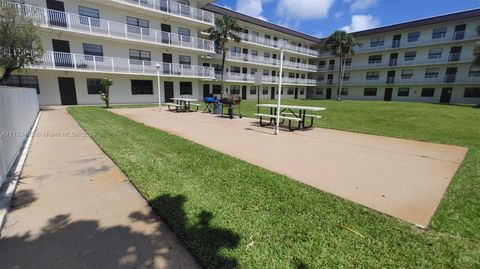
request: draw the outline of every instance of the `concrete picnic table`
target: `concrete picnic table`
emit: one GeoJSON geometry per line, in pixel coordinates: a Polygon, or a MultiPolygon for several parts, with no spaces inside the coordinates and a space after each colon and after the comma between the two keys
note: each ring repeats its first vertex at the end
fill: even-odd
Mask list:
{"type": "MultiPolygon", "coordinates": [[[[326,110],[326,108],[322,107],[299,106],[291,105],[280,105],[280,119],[282,120],[281,124],[287,119],[289,123],[289,131],[299,130],[300,128],[307,129],[314,127],[314,119],[319,119],[322,117],[318,115],[311,115],[307,114],[307,111],[317,112],[326,110]],[[292,127],[292,122],[297,122],[298,126],[295,128],[292,127]],[[310,118],[310,124],[306,126],[306,118],[310,118]]],[[[276,121],[277,115],[277,104],[258,104],[257,107],[260,108],[270,108],[270,114],[263,114],[259,113],[254,115],[260,118],[260,125],[265,126],[272,125],[276,121]],[[269,124],[263,124],[263,118],[269,118],[269,124]]]]}
{"type": "Polygon", "coordinates": [[[198,111],[200,104],[192,103],[193,102],[197,102],[200,100],[189,98],[175,97],[177,98],[172,98],[170,99],[176,102],[174,103],[167,103],[168,108],[170,109],[171,106],[175,107],[175,109],[178,113],[179,112],[179,108],[181,112],[192,111],[194,110],[191,110],[191,106],[195,106],[197,108],[196,111],[198,111]]]}

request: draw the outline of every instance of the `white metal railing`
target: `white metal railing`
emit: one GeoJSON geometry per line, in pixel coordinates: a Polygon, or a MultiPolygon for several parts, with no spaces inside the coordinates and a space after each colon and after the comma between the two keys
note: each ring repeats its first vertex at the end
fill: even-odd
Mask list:
{"type": "MultiPolygon", "coordinates": [[[[240,37],[242,41],[253,43],[276,48],[280,48],[281,44],[280,41],[266,38],[255,35],[239,32],[234,32],[240,37]]],[[[288,43],[285,48],[287,51],[305,54],[313,56],[317,56],[319,55],[318,51],[308,48],[288,43]]]]}
{"type": "MultiPolygon", "coordinates": [[[[412,85],[445,84],[453,83],[458,84],[467,84],[471,83],[478,84],[480,83],[480,77],[469,76],[449,75],[445,75],[432,78],[417,78],[413,77],[409,78],[393,77],[381,77],[377,80],[358,79],[352,80],[343,81],[343,85],[348,86],[354,86],[377,85],[412,85]]],[[[318,82],[318,86],[328,86],[337,85],[338,81],[336,80],[320,80],[318,82]]]]}
{"type": "Polygon", "coordinates": [[[168,0],[110,0],[110,1],[122,3],[131,5],[146,9],[149,9],[158,12],[170,14],[182,17],[209,24],[213,26],[214,22],[214,13],[210,12],[185,5],[174,1],[168,0]]]}
{"type": "MultiPolygon", "coordinates": [[[[368,62],[360,63],[353,63],[350,65],[346,65],[345,68],[346,70],[361,69],[374,69],[378,68],[391,67],[393,68],[397,66],[399,67],[412,66],[430,65],[443,64],[463,62],[469,62],[473,61],[472,56],[466,55],[455,55],[448,54],[439,58],[427,59],[429,58],[418,59],[411,61],[406,61],[403,59],[395,59],[397,60],[389,59],[385,59],[380,62],[374,63],[369,64],[368,62]]],[[[332,70],[338,70],[339,67],[337,63],[331,70],[328,65],[318,67],[318,72],[328,72],[332,70]]],[[[427,57],[429,55],[424,55],[427,57]]]]}
{"type": "MultiPolygon", "coordinates": [[[[419,38],[415,41],[408,42],[408,38],[406,37],[399,41],[385,42],[383,46],[371,47],[369,43],[365,43],[364,45],[354,47],[354,53],[358,54],[383,51],[387,50],[407,48],[423,46],[424,45],[432,45],[445,43],[456,42],[466,40],[479,39],[480,35],[474,30],[467,31],[461,31],[455,32],[451,35],[446,35],[440,38],[434,39],[430,36],[424,36],[419,38]],[[395,46],[392,44],[395,43],[395,46]]],[[[329,53],[331,52],[320,52],[320,58],[331,57],[333,56],[329,53]]]]}
{"type": "Polygon", "coordinates": [[[215,79],[214,67],[207,67],[169,63],[145,61],[130,59],[88,55],[47,51],[41,58],[39,63],[29,66],[30,68],[47,69],[52,69],[80,71],[127,74],[150,75],[157,75],[157,63],[159,67],[160,76],[173,76],[199,78],[204,78],[215,79]]]}
{"type": "MultiPolygon", "coordinates": [[[[260,64],[275,66],[280,66],[280,59],[262,57],[262,56],[248,54],[233,52],[228,52],[227,55],[227,60],[239,62],[249,62],[253,63],[260,64]]],[[[288,68],[309,70],[312,71],[317,71],[317,67],[314,65],[307,64],[290,61],[284,60],[284,67],[288,68]]],[[[216,57],[221,57],[221,55],[217,53],[216,57]]]]}
{"type": "Polygon", "coordinates": [[[35,22],[43,26],[65,29],[70,31],[110,37],[120,39],[139,41],[152,43],[167,46],[205,51],[210,52],[214,52],[214,45],[213,41],[189,36],[180,35],[149,28],[145,28],[129,25],[122,23],[93,18],[69,13],[61,12],[33,6],[4,1],[1,5],[9,5],[14,6],[18,13],[30,18],[35,22]]]}
{"type": "MultiPolygon", "coordinates": [[[[224,78],[225,81],[236,82],[242,82],[255,83],[255,75],[251,74],[246,74],[231,72],[226,72],[224,78]]],[[[292,78],[286,77],[282,77],[282,83],[289,85],[299,85],[314,86],[317,84],[317,80],[312,79],[292,78]]],[[[262,83],[269,84],[279,84],[279,77],[275,76],[262,76],[262,83]]],[[[220,75],[217,75],[217,79],[220,80],[220,75]]]]}

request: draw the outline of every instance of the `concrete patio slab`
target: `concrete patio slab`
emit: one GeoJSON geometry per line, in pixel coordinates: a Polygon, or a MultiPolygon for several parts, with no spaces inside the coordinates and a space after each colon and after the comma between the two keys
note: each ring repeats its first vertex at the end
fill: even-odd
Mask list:
{"type": "Polygon", "coordinates": [[[161,220],[157,219],[146,202],[119,169],[84,132],[63,107],[52,110],[43,111],[15,196],[14,200],[0,239],[0,268],[177,268],[201,268],[176,237],[161,220]]]}
{"type": "Polygon", "coordinates": [[[309,131],[281,132],[279,136],[273,136],[273,129],[258,127],[257,120],[248,118],[232,120],[202,113],[176,113],[149,108],[138,109],[114,109],[113,112],[153,127],[172,133],[221,152],[287,176],[312,186],[422,227],[427,226],[448,187],[450,182],[467,152],[466,148],[370,135],[317,128],[309,131]]]}

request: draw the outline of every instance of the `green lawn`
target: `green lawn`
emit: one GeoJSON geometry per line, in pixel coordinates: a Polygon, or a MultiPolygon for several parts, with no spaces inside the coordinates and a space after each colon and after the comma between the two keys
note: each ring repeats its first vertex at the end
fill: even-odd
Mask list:
{"type": "MultiPolygon", "coordinates": [[[[94,140],[120,167],[157,212],[206,268],[319,268],[323,267],[374,268],[478,268],[480,264],[480,235],[476,232],[480,224],[480,126],[480,110],[467,107],[404,103],[312,101],[300,101],[306,105],[320,105],[328,108],[319,126],[331,128],[467,146],[470,151],[432,223],[430,231],[422,231],[404,223],[282,176],[227,156],[186,140],[146,126],[96,107],[70,107],[69,111],[85,130],[95,132],[94,140]],[[362,234],[364,238],[345,229],[338,228],[338,224],[353,228],[362,234]]],[[[255,110],[254,102],[243,102],[244,113],[251,115],[255,110]]]]}

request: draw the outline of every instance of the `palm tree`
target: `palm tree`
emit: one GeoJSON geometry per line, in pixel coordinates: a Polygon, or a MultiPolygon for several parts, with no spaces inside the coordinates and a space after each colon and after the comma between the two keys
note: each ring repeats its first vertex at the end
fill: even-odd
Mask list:
{"type": "Polygon", "coordinates": [[[340,101],[341,99],[341,92],[345,67],[347,56],[351,56],[355,54],[353,48],[357,44],[352,34],[348,34],[348,33],[342,30],[337,30],[327,38],[323,46],[334,55],[339,58],[340,61],[338,79],[337,100],[340,101]]]}
{"type": "MultiPolygon", "coordinates": [[[[474,48],[474,57],[475,55],[474,65],[479,66],[480,66],[480,41],[477,41],[474,48]]],[[[478,34],[480,35],[480,24],[476,29],[478,34]]]]}
{"type": "Polygon", "coordinates": [[[224,71],[225,69],[225,63],[227,48],[227,43],[232,40],[238,43],[242,39],[234,32],[239,30],[238,22],[234,18],[227,15],[223,15],[222,17],[217,17],[215,21],[215,26],[209,29],[208,32],[210,37],[221,50],[222,52],[222,59],[221,70],[222,68],[221,77],[221,98],[223,94],[224,71]]]}

